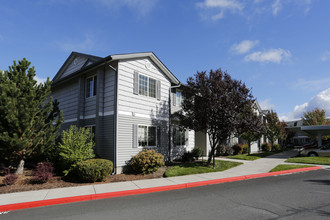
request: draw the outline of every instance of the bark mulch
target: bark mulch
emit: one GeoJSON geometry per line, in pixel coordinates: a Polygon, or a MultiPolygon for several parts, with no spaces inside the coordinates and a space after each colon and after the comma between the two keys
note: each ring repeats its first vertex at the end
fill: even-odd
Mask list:
{"type": "Polygon", "coordinates": [[[159,178],[163,177],[164,174],[167,168],[165,167],[161,167],[155,173],[146,175],[140,174],[118,174],[112,175],[107,178],[105,182],[87,183],[79,183],[67,182],[62,180],[62,176],[54,176],[51,180],[46,183],[41,184],[33,183],[32,181],[33,175],[33,171],[28,169],[24,169],[24,174],[20,175],[17,182],[13,185],[9,186],[5,186],[2,182],[5,176],[0,176],[0,194],[19,192],[26,191],[38,190],[47,189],[67,187],[78,186],[98,184],[116,182],[129,181],[145,179],[159,178]]]}

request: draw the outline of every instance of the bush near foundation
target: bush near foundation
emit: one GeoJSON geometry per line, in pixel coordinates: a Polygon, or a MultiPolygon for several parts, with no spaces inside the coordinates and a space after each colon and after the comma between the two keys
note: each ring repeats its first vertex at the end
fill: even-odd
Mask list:
{"type": "Polygon", "coordinates": [[[265,152],[270,152],[272,148],[271,144],[269,143],[263,143],[261,146],[262,151],[265,152]]]}
{"type": "Polygon", "coordinates": [[[233,154],[235,155],[238,155],[248,153],[248,145],[246,144],[236,144],[232,146],[233,150],[233,154]]]}
{"type": "Polygon", "coordinates": [[[150,150],[146,149],[136,154],[138,155],[133,156],[131,161],[130,164],[131,167],[135,172],[140,173],[147,174],[152,173],[156,171],[162,166],[164,166],[164,157],[162,154],[158,153],[154,150],[150,150]]]}
{"type": "Polygon", "coordinates": [[[279,144],[273,144],[272,149],[272,151],[277,151],[281,150],[281,148],[279,144]]]}
{"type": "Polygon", "coordinates": [[[100,182],[105,181],[108,176],[110,175],[113,170],[113,162],[109,160],[103,159],[90,159],[88,160],[79,162],[73,166],[69,173],[70,177],[72,175],[77,178],[80,182],[100,182]]]}

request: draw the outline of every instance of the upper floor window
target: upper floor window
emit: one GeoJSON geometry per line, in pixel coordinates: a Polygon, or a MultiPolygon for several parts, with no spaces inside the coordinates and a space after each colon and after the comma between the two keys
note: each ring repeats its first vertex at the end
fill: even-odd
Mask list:
{"type": "Polygon", "coordinates": [[[180,106],[182,102],[183,96],[182,97],[182,92],[178,91],[176,91],[176,106],[180,106]]]}
{"type": "Polygon", "coordinates": [[[93,76],[86,79],[86,98],[96,96],[97,86],[97,76],[93,76]]]}
{"type": "Polygon", "coordinates": [[[156,98],[156,80],[146,76],[139,74],[139,93],[140,95],[149,96],[155,98],[156,98]]]}

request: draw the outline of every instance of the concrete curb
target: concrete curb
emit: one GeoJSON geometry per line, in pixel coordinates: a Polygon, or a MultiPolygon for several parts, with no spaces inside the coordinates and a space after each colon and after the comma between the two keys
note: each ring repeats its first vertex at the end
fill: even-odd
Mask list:
{"type": "Polygon", "coordinates": [[[263,177],[280,175],[293,173],[309,171],[322,169],[322,167],[317,166],[313,167],[303,168],[275,172],[256,174],[241,176],[210,180],[188,183],[157,187],[130,190],[114,192],[106,193],[94,194],[78,196],[68,197],[53,199],[44,200],[29,202],[18,203],[5,205],[0,206],[0,212],[31,208],[61,204],[77,202],[109,198],[126,196],[133,195],[143,194],[156,192],[173,190],[180,189],[209,185],[221,183],[231,182],[243,180],[259,178],[263,177]]]}

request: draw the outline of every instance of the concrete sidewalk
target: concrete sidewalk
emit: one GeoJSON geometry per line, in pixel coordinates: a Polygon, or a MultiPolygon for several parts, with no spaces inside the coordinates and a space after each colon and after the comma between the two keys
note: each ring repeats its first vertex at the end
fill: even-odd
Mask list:
{"type": "Polygon", "coordinates": [[[38,201],[71,197],[116,192],[120,192],[129,190],[146,189],[156,187],[170,186],[188,183],[192,183],[204,181],[214,180],[232,177],[237,177],[249,175],[266,173],[279,164],[283,164],[286,159],[296,155],[296,151],[286,151],[281,153],[273,155],[253,161],[239,161],[244,163],[241,165],[225,171],[192,175],[173,177],[142,180],[101,184],[82,186],[62,188],[23,192],[4,194],[0,194],[0,206],[5,205],[38,201]]]}

